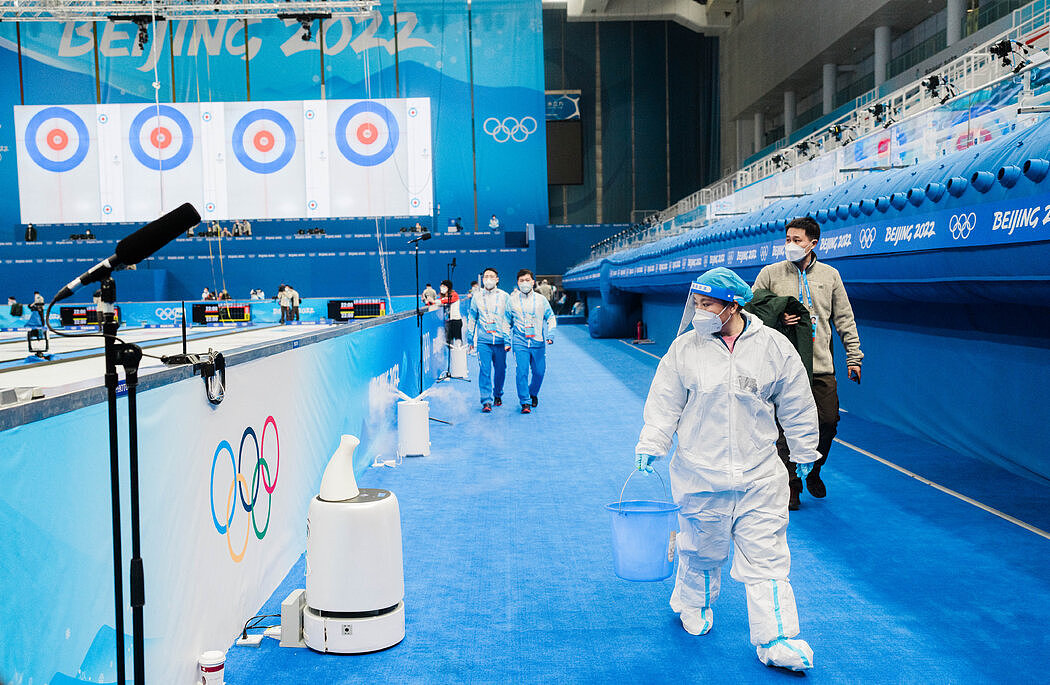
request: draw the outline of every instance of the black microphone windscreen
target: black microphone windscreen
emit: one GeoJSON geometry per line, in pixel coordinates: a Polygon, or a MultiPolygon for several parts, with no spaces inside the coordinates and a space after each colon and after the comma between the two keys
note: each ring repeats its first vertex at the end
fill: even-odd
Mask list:
{"type": "Polygon", "coordinates": [[[117,244],[115,251],[119,262],[124,265],[133,265],[150,256],[183,233],[189,228],[200,223],[201,218],[190,202],[184,204],[146,225],[134,233],[126,237],[117,244]]]}
{"type": "Polygon", "coordinates": [[[432,234],[428,232],[425,232],[420,238],[420,240],[424,241],[428,240],[432,238],[432,234]]]}

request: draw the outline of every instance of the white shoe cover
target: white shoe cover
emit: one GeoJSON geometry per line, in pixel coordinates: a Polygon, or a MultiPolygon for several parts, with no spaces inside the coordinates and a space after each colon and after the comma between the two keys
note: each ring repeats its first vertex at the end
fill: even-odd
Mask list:
{"type": "Polygon", "coordinates": [[[700,609],[684,609],[680,614],[681,623],[686,632],[697,636],[707,634],[713,625],[713,610],[709,607],[705,607],[700,609]]]}
{"type": "Polygon", "coordinates": [[[803,671],[813,667],[813,652],[809,645],[803,640],[795,638],[779,638],[767,644],[757,647],[757,654],[760,661],[768,666],[776,666],[796,671],[803,671]]]}

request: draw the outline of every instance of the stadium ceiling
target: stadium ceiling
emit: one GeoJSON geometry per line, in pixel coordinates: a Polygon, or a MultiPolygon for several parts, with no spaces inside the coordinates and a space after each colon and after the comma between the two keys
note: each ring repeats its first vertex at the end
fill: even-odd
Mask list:
{"type": "Polygon", "coordinates": [[[605,21],[673,21],[696,32],[717,34],[729,28],[737,0],[542,0],[544,9],[565,9],[568,22],[605,21]]]}
{"type": "Polygon", "coordinates": [[[25,22],[34,21],[105,21],[112,18],[153,17],[159,19],[264,18],[293,15],[333,16],[363,15],[372,12],[379,4],[378,0],[159,0],[153,2],[140,0],[0,0],[0,20],[25,22]]]}

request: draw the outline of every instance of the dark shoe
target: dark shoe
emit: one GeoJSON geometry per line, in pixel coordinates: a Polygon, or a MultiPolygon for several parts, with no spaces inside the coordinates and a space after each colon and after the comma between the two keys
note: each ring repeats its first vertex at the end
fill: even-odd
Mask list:
{"type": "Polygon", "coordinates": [[[500,396],[496,396],[494,402],[495,406],[502,406],[502,399],[500,396]]]}
{"type": "Polygon", "coordinates": [[[791,511],[795,511],[799,510],[800,506],[800,497],[799,493],[795,492],[791,492],[789,502],[788,509],[791,511]]]}
{"type": "Polygon", "coordinates": [[[481,411],[484,413],[491,413],[492,409],[492,405],[486,402],[483,406],[481,411]]]}
{"type": "Polygon", "coordinates": [[[813,497],[818,498],[824,498],[826,495],[826,487],[819,475],[820,474],[812,473],[806,478],[806,488],[813,497]]]}
{"type": "Polygon", "coordinates": [[[531,412],[531,407],[527,404],[523,404],[521,408],[521,413],[524,414],[530,414],[531,412]]]}
{"type": "Polygon", "coordinates": [[[538,405],[538,397],[535,395],[530,395],[531,401],[531,406],[533,407],[537,407],[538,405]]]}

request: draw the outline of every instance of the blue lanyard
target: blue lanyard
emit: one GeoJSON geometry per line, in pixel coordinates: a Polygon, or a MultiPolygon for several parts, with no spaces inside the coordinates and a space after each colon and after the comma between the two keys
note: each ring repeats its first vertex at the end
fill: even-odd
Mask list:
{"type": "Polygon", "coordinates": [[[810,312],[813,342],[816,338],[817,322],[817,317],[814,310],[813,302],[806,274],[804,269],[799,269],[799,298],[805,305],[810,312]]]}
{"type": "Polygon", "coordinates": [[[522,314],[523,324],[523,337],[535,339],[535,324],[537,315],[538,303],[538,298],[534,292],[527,296],[519,292],[519,303],[522,314]],[[525,316],[524,299],[529,296],[533,297],[532,316],[531,322],[529,326],[525,327],[524,323],[525,316]],[[525,330],[530,330],[534,332],[532,334],[524,333],[525,330]]]}

